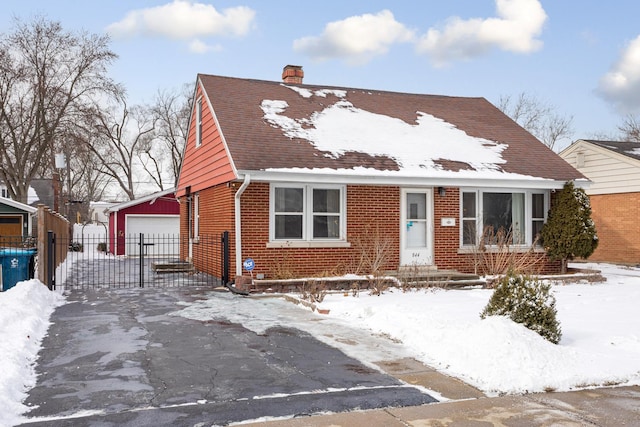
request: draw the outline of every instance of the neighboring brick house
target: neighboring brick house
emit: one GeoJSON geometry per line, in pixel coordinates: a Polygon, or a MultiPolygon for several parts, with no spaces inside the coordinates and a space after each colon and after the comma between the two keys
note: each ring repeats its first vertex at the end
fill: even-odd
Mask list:
{"type": "MultiPolygon", "coordinates": [[[[584,176],[485,99],[411,94],[302,84],[303,72],[299,66],[284,67],[282,83],[198,74],[188,136],[176,195],[181,202],[181,234],[189,237],[189,246],[181,253],[200,269],[205,266],[196,249],[201,236],[230,231],[232,274],[243,274],[243,259],[252,258],[255,262],[253,273],[270,279],[287,273],[304,277],[351,272],[364,243],[376,235],[392,244],[381,268],[387,271],[412,266],[473,272],[478,237],[486,227],[513,229],[515,237],[512,247],[529,250],[547,215],[552,191],[562,188],[567,180],[586,183],[584,176]]],[[[560,269],[558,263],[547,262],[546,270],[560,269]]],[[[211,272],[219,276],[216,265],[211,272]]]]}
{"type": "Polygon", "coordinates": [[[589,140],[577,140],[561,152],[560,156],[576,168],[593,182],[586,191],[591,201],[592,213],[600,243],[589,260],[638,265],[640,261],[640,142],[630,142],[589,140]]]}

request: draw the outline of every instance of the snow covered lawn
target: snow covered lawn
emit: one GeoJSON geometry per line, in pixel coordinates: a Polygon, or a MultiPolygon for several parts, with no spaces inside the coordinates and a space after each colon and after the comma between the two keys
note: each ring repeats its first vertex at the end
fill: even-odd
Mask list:
{"type": "Polygon", "coordinates": [[[468,290],[422,290],[405,293],[398,290],[388,291],[378,297],[362,291],[357,298],[334,294],[327,296],[320,307],[330,310],[328,316],[344,319],[352,325],[372,332],[384,334],[401,341],[415,358],[441,371],[460,378],[489,394],[518,393],[556,390],[561,391],[595,386],[640,384],[640,317],[637,312],[640,305],[640,269],[616,267],[602,264],[588,264],[583,266],[601,269],[608,282],[595,284],[575,284],[551,287],[557,299],[558,318],[562,329],[562,339],[559,345],[554,345],[522,326],[502,317],[490,317],[482,321],[479,316],[493,291],[480,289],[468,290]]]}

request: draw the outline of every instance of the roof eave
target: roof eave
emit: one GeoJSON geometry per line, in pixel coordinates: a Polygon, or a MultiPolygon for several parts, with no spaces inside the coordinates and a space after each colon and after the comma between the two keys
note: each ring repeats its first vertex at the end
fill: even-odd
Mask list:
{"type": "MultiPolygon", "coordinates": [[[[573,179],[561,180],[549,179],[505,174],[502,178],[462,177],[442,177],[390,175],[376,174],[346,174],[335,171],[318,172],[314,171],[260,171],[238,170],[238,178],[242,180],[245,175],[250,175],[252,182],[277,182],[316,183],[366,185],[386,185],[416,187],[442,186],[455,187],[519,188],[526,189],[561,189],[567,181],[573,179]]],[[[591,181],[585,179],[573,180],[576,186],[587,189],[591,181]]]]}
{"type": "Polygon", "coordinates": [[[32,214],[36,213],[38,209],[35,207],[7,198],[1,198],[0,201],[4,204],[26,212],[32,214]]]}
{"type": "Polygon", "coordinates": [[[129,201],[120,203],[107,208],[103,211],[106,213],[113,212],[118,212],[118,211],[129,207],[134,206],[163,197],[169,194],[175,193],[176,189],[172,187],[171,189],[158,192],[136,199],[129,201]]]}

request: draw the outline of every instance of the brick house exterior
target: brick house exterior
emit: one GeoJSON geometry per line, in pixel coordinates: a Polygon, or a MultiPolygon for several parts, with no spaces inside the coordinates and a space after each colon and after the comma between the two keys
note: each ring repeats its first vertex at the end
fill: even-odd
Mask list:
{"type": "Polygon", "coordinates": [[[598,246],[588,260],[594,261],[619,263],[636,265],[640,264],[640,196],[640,142],[586,140],[577,140],[559,154],[591,180],[592,184],[586,191],[590,198],[592,214],[599,240],[598,246]]]}
{"type": "MultiPolygon", "coordinates": [[[[387,248],[380,270],[393,271],[405,266],[475,272],[474,254],[480,233],[463,236],[463,227],[481,231],[488,224],[499,226],[505,224],[518,230],[518,246],[523,252],[530,249],[550,206],[553,191],[562,187],[566,181],[587,182],[581,174],[483,98],[465,98],[408,94],[303,85],[301,68],[288,66],[283,70],[283,83],[198,74],[187,142],[176,194],[180,201],[180,234],[189,237],[181,256],[220,278],[219,266],[208,267],[197,250],[203,236],[229,231],[233,277],[245,273],[241,262],[248,257],[255,261],[254,275],[266,278],[331,276],[357,272],[364,249],[374,237],[387,248]],[[439,153],[432,154],[418,139],[403,162],[392,153],[396,144],[400,146],[404,130],[383,147],[390,153],[374,151],[371,136],[362,137],[362,148],[334,152],[305,138],[304,132],[320,128],[321,124],[311,124],[330,108],[335,112],[351,114],[344,131],[351,140],[360,138],[350,129],[357,127],[357,117],[365,117],[371,127],[381,120],[387,126],[414,132],[425,116],[444,132],[453,132],[457,138],[470,138],[470,152],[476,147],[480,158],[487,147],[500,151],[499,163],[485,168],[462,155],[446,151],[447,140],[437,140],[431,147],[439,153]],[[406,167],[415,147],[415,158],[430,158],[410,171],[406,167]],[[288,125],[299,126],[299,134],[287,134],[288,125]]],[[[558,271],[559,263],[546,261],[544,271],[558,271]]]]}

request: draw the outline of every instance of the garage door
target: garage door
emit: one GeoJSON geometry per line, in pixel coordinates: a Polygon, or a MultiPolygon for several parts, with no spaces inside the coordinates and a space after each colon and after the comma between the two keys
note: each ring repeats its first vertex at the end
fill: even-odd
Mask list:
{"type": "Polygon", "coordinates": [[[145,255],[150,256],[166,256],[179,257],[179,233],[180,219],[179,215],[127,215],[125,227],[128,242],[126,246],[126,255],[139,255],[140,247],[136,238],[140,234],[144,234],[145,255]]]}
{"type": "Polygon", "coordinates": [[[22,216],[16,216],[2,215],[0,218],[0,246],[18,246],[22,241],[22,231],[23,225],[22,220],[22,216]]]}

